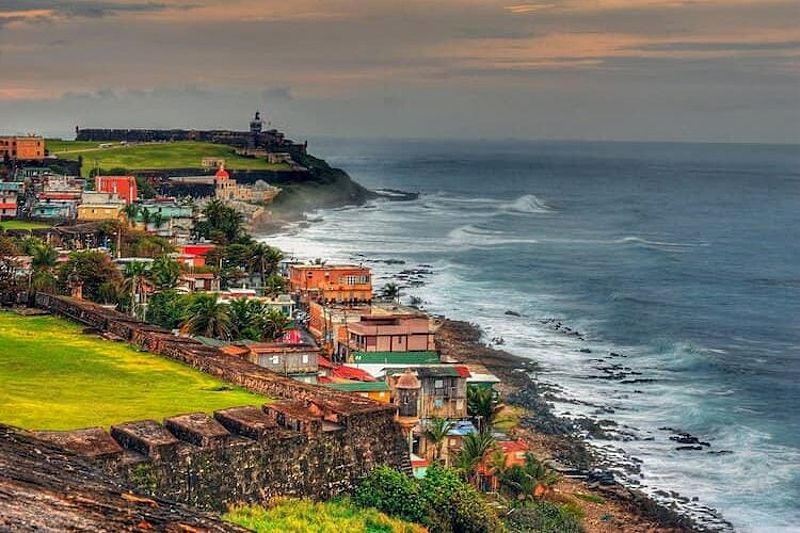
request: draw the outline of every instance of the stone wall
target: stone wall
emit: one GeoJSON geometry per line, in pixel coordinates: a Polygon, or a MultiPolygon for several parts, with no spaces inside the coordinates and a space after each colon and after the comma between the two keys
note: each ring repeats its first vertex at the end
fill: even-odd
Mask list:
{"type": "Polygon", "coordinates": [[[161,423],[151,420],[127,423],[112,427],[110,433],[98,428],[67,432],[42,432],[40,437],[91,459],[148,494],[190,504],[203,509],[220,510],[234,502],[260,502],[278,494],[324,499],[350,490],[358,479],[378,465],[386,464],[411,473],[406,441],[395,421],[395,408],[365,398],[295,381],[187,338],[173,336],[170,332],[132,319],[126,315],[83,301],[40,293],[34,296],[35,305],[131,343],[149,351],[181,362],[226,381],[278,400],[259,407],[242,407],[216,411],[213,416],[197,413],[172,417],[161,423]]]}

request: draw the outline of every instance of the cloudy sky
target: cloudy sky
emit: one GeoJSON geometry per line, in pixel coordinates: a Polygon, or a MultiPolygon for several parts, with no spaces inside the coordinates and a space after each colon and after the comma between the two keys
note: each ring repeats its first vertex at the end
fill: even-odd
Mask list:
{"type": "Polygon", "coordinates": [[[75,125],[117,127],[242,127],[256,108],[297,139],[314,136],[662,140],[762,142],[800,142],[800,0],[429,0],[160,0],[0,0],[0,131],[69,136],[75,125]]]}

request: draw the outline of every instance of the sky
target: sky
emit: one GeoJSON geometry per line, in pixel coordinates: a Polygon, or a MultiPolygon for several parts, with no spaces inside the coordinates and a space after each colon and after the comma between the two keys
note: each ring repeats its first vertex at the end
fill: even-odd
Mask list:
{"type": "Polygon", "coordinates": [[[38,133],[71,138],[75,127],[244,128],[256,108],[275,126],[296,139],[320,137],[379,138],[566,139],[800,143],[800,0],[428,0],[147,0],[0,0],[0,133],[38,133]]]}

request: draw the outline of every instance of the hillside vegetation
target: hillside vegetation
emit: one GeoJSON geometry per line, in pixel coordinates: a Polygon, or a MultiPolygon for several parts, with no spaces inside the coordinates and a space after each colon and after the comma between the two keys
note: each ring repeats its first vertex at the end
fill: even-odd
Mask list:
{"type": "Polygon", "coordinates": [[[113,424],[150,418],[158,420],[175,415],[201,411],[206,412],[233,406],[264,404],[269,400],[240,388],[228,386],[206,374],[165,358],[137,351],[128,345],[82,334],[80,326],[52,316],[22,316],[7,312],[0,312],[0,417],[4,423],[28,429],[68,430],[96,426],[108,427],[113,424]]]}
{"type": "Polygon", "coordinates": [[[163,143],[123,144],[80,141],[68,141],[49,139],[46,143],[48,151],[62,159],[75,160],[82,156],[83,161],[81,172],[85,177],[95,165],[103,169],[123,168],[132,171],[142,169],[201,168],[201,160],[206,157],[225,159],[227,168],[245,170],[290,170],[289,164],[271,164],[262,158],[253,158],[237,155],[233,147],[219,144],[189,141],[182,141],[163,143]],[[100,147],[105,144],[112,144],[108,147],[100,147]]]}
{"type": "Polygon", "coordinates": [[[259,533],[275,532],[298,533],[314,532],[323,533],[337,533],[341,532],[356,533],[422,533],[427,530],[418,525],[391,518],[376,510],[359,508],[346,499],[317,503],[306,500],[302,500],[281,498],[274,500],[269,507],[251,506],[235,507],[222,517],[228,521],[259,533]]]}

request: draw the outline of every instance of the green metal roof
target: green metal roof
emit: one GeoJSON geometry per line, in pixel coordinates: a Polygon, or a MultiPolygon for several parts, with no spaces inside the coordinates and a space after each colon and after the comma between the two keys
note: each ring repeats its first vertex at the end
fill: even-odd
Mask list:
{"type": "Polygon", "coordinates": [[[431,364],[437,364],[441,362],[438,353],[433,351],[422,351],[420,352],[353,352],[353,362],[357,364],[408,364],[412,365],[431,364]]]}
{"type": "MultiPolygon", "coordinates": [[[[420,367],[412,368],[412,371],[421,377],[457,377],[461,376],[455,366],[445,365],[434,367],[420,367]]],[[[406,369],[396,368],[386,370],[386,375],[394,375],[403,373],[406,369]]]]}
{"type": "Polygon", "coordinates": [[[389,391],[389,388],[386,382],[382,381],[368,382],[357,382],[344,383],[329,383],[324,385],[328,387],[337,390],[347,392],[378,392],[389,391]]]}

